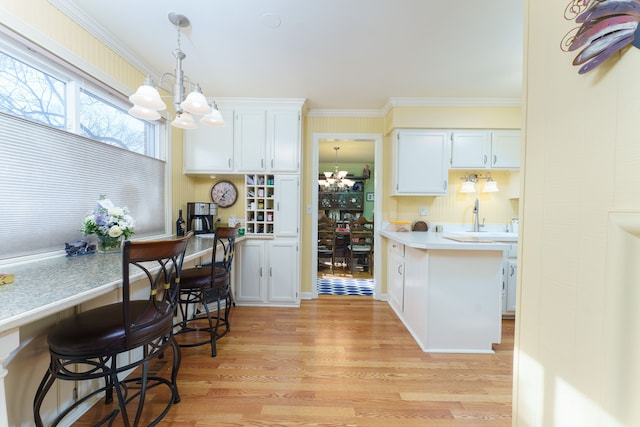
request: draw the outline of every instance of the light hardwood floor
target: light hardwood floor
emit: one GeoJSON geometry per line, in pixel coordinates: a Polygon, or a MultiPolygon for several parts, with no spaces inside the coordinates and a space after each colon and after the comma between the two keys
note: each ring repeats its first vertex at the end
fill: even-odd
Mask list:
{"type": "MultiPolygon", "coordinates": [[[[232,312],[232,332],[218,341],[218,357],[211,358],[208,346],[182,349],[182,364],[179,374],[180,403],[173,406],[159,426],[393,426],[511,427],[512,371],[514,320],[504,320],[502,343],[495,346],[496,353],[492,355],[440,354],[423,353],[386,302],[375,301],[367,297],[344,297],[322,296],[316,300],[303,300],[300,308],[235,307],[232,312]]],[[[101,402],[76,425],[92,425],[98,413],[105,410],[105,405],[101,402]]],[[[163,391],[154,391],[157,395],[149,396],[144,410],[154,410],[153,400],[165,401],[167,397],[163,391]]]]}

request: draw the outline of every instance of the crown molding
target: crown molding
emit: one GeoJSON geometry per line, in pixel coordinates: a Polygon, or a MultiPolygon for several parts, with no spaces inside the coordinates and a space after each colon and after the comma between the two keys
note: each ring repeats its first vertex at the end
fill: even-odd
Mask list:
{"type": "Polygon", "coordinates": [[[126,61],[146,75],[158,76],[162,74],[156,70],[148,63],[144,61],[111,33],[104,28],[99,22],[93,19],[77,7],[74,3],[67,0],[49,0],[47,1],[92,35],[120,56],[126,61]]]}
{"type": "Polygon", "coordinates": [[[385,115],[394,107],[520,107],[522,104],[522,100],[518,98],[420,98],[398,97],[391,97],[382,109],[385,115]]]}
{"type": "Polygon", "coordinates": [[[380,118],[385,116],[382,110],[361,110],[339,109],[310,109],[305,116],[310,117],[376,117],[380,118]]]}

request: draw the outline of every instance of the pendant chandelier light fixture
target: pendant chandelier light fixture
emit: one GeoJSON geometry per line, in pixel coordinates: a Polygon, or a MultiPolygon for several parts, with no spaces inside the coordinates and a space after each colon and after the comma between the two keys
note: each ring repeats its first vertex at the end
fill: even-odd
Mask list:
{"type": "MultiPolygon", "coordinates": [[[[201,115],[200,123],[215,126],[224,126],[224,120],[215,102],[206,100],[198,83],[194,83],[183,73],[182,62],[186,56],[181,49],[180,40],[181,30],[190,27],[190,21],[186,16],[172,12],[168,16],[169,21],[176,27],[178,33],[177,42],[178,47],[172,52],[176,60],[176,67],[174,73],[164,73],[160,78],[159,87],[172,94],[176,118],[170,123],[175,127],[186,129],[193,129],[197,127],[193,115],[201,115]],[[172,83],[173,91],[163,85],[172,83]],[[189,87],[190,92],[185,98],[186,86],[189,87]]],[[[144,82],[129,99],[133,103],[133,107],[128,110],[130,115],[145,120],[157,120],[161,117],[159,112],[167,108],[149,75],[144,82]]]]}
{"type": "Polygon", "coordinates": [[[320,179],[319,184],[327,190],[330,191],[340,191],[351,188],[356,182],[347,178],[348,171],[339,170],[338,157],[338,150],[341,148],[338,146],[332,147],[335,151],[336,162],[335,163],[335,168],[333,172],[325,171],[324,173],[325,179],[320,179]]]}

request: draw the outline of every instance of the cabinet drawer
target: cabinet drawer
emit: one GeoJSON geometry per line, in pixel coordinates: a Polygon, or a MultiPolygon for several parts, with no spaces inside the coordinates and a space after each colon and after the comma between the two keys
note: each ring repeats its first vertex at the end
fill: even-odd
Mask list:
{"type": "Polygon", "coordinates": [[[402,244],[389,240],[388,247],[389,252],[398,255],[403,258],[404,258],[404,252],[405,246],[402,244]]]}

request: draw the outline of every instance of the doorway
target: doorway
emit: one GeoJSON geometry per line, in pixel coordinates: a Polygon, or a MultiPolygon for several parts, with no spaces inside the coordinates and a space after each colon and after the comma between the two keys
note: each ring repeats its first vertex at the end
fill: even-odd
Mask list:
{"type": "Polygon", "coordinates": [[[380,257],[379,240],[375,235],[381,215],[381,201],[375,196],[379,189],[376,168],[376,161],[381,158],[382,136],[378,134],[334,134],[318,133],[313,135],[313,176],[319,179],[311,183],[313,188],[312,232],[314,236],[318,236],[319,224],[320,219],[329,219],[336,225],[337,233],[335,252],[335,258],[320,253],[317,239],[313,239],[312,271],[313,297],[326,293],[345,295],[370,295],[375,298],[380,296],[380,268],[376,258],[380,257]],[[350,240],[348,223],[359,219],[370,221],[374,232],[372,245],[373,253],[368,256],[355,257],[352,261],[350,253],[343,248],[350,240]],[[327,182],[320,186],[320,181],[326,181],[326,175],[336,175],[336,171],[346,170],[350,186],[326,188],[327,182]]]}

